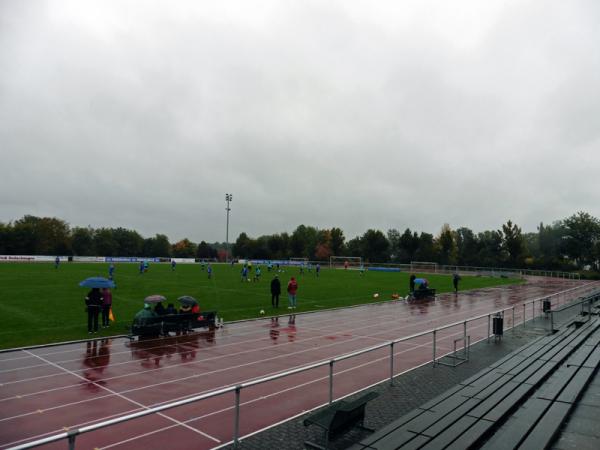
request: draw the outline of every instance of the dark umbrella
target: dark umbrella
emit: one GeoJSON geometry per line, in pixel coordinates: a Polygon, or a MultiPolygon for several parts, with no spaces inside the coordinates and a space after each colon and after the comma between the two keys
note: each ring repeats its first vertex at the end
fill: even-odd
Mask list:
{"type": "Polygon", "coordinates": [[[178,300],[182,305],[189,306],[193,306],[198,304],[197,300],[194,298],[190,296],[181,296],[183,297],[179,297],[178,300]]]}
{"type": "Polygon", "coordinates": [[[152,304],[153,303],[159,303],[167,300],[166,297],[165,297],[161,295],[150,295],[144,299],[144,303],[152,304]]]}
{"type": "Polygon", "coordinates": [[[79,287],[94,288],[115,288],[115,283],[111,280],[101,277],[91,277],[86,279],[79,283],[79,287]]]}

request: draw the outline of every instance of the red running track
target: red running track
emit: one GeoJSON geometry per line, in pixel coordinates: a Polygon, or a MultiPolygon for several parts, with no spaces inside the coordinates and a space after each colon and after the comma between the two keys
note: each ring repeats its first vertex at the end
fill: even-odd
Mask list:
{"type": "MultiPolygon", "coordinates": [[[[379,303],[365,306],[227,324],[224,328],[185,336],[137,342],[116,338],[25,350],[17,350],[0,354],[0,450],[71,429],[91,424],[316,362],[503,308],[584,284],[570,280],[536,278],[525,284],[440,295],[435,301],[379,303]]],[[[84,434],[77,438],[77,448],[120,449],[210,449],[229,443],[234,435],[234,395],[230,393],[84,434]]],[[[242,390],[240,436],[251,434],[326,403],[329,395],[328,367],[322,367],[242,390]]],[[[390,371],[389,347],[335,363],[334,396],[339,398],[386,379],[390,371]]],[[[432,337],[427,335],[394,345],[395,373],[399,374],[430,361],[432,357],[432,337]]],[[[438,332],[437,354],[450,352],[454,338],[462,336],[462,326],[438,332]]],[[[487,318],[469,324],[468,333],[474,342],[487,336],[487,318]]],[[[523,308],[515,308],[517,325],[523,320],[523,308]]],[[[65,449],[67,443],[63,441],[43,447],[65,449]]],[[[505,320],[507,328],[513,325],[509,314],[505,320]]],[[[526,309],[526,319],[531,318],[533,311],[526,309]]],[[[583,294],[575,290],[573,298],[583,294]]]]}

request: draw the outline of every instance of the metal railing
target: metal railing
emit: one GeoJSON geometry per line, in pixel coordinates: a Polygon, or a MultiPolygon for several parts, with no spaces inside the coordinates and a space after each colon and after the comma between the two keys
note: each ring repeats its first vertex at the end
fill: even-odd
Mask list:
{"type": "Polygon", "coordinates": [[[591,310],[594,304],[600,300],[600,294],[594,294],[571,302],[555,309],[550,309],[546,311],[547,321],[549,327],[548,331],[552,333],[557,328],[563,325],[574,317],[577,316],[581,316],[581,321],[586,322],[590,320],[592,312],[591,310]]]}
{"type": "MultiPolygon", "coordinates": [[[[237,446],[240,440],[240,422],[241,392],[245,389],[329,365],[328,384],[328,404],[334,402],[334,370],[336,363],[378,350],[389,347],[389,374],[384,379],[380,379],[377,383],[387,380],[392,384],[396,375],[394,367],[396,359],[394,349],[396,345],[414,339],[430,335],[432,336],[432,358],[429,362],[435,367],[439,360],[453,352],[451,351],[438,355],[438,340],[462,334],[460,341],[464,342],[468,346],[469,338],[467,334],[469,330],[469,324],[487,319],[487,334],[477,342],[491,338],[491,318],[501,312],[506,318],[506,313],[510,313],[512,320],[506,328],[514,330],[518,319],[522,319],[522,325],[526,326],[528,310],[531,304],[531,319],[543,314],[543,302],[549,300],[552,305],[558,306],[567,302],[576,290],[581,296],[593,291],[595,296],[599,297],[597,290],[598,283],[591,282],[587,284],[569,289],[547,296],[537,298],[521,304],[512,306],[448,324],[425,331],[400,338],[318,362],[231,386],[208,392],[160,406],[154,407],[91,425],[84,426],[47,437],[9,448],[8,450],[24,450],[63,440],[68,440],[69,450],[74,450],[76,437],[83,434],[174,408],[230,393],[234,393],[235,397],[234,403],[235,409],[232,438],[232,443],[237,446]],[[460,332],[442,338],[438,337],[440,333],[454,327],[460,327],[460,332]],[[522,307],[522,317],[517,317],[520,313],[522,307]]],[[[472,330],[485,325],[473,325],[472,330]]],[[[344,398],[347,394],[338,398],[344,398]]]]}

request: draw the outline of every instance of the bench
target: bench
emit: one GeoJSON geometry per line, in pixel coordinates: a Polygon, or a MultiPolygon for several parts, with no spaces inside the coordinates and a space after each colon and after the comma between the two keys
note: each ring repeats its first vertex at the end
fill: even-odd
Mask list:
{"type": "Polygon", "coordinates": [[[309,441],[305,441],[305,445],[311,447],[319,449],[327,449],[328,442],[351,428],[356,427],[372,432],[373,430],[364,426],[365,407],[367,403],[380,395],[375,392],[369,392],[352,401],[341,400],[332,404],[320,411],[307,417],[303,422],[305,427],[315,425],[324,430],[324,434],[325,447],[309,441]]]}
{"type": "Polygon", "coordinates": [[[594,340],[600,333],[600,322],[590,322],[583,325],[564,327],[558,333],[540,338],[512,353],[400,419],[383,428],[356,445],[352,449],[389,450],[401,448],[414,448],[431,449],[450,448],[461,449],[485,447],[496,450],[500,448],[516,448],[519,442],[527,442],[529,448],[544,448],[569,412],[568,404],[575,401],[600,363],[600,356],[593,351],[599,347],[594,340]],[[537,431],[532,427],[538,419],[541,426],[537,431]]]}
{"type": "Polygon", "coordinates": [[[435,297],[436,295],[436,289],[426,288],[422,289],[417,289],[413,291],[412,295],[413,299],[422,299],[426,298],[435,297]]]}
{"type": "Polygon", "coordinates": [[[167,336],[171,333],[179,334],[186,333],[195,329],[207,327],[211,330],[215,328],[216,311],[208,311],[200,313],[192,313],[172,314],[162,315],[146,319],[145,323],[141,325],[132,324],[131,331],[131,336],[150,337],[156,337],[162,335],[167,336]]]}

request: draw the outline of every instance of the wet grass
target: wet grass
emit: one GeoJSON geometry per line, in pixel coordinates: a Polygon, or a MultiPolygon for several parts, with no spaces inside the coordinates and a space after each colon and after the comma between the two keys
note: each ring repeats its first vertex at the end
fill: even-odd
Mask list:
{"type": "MultiPolygon", "coordinates": [[[[87,338],[87,316],[85,312],[84,298],[87,290],[78,286],[79,281],[92,276],[107,276],[109,264],[63,264],[56,270],[52,264],[0,264],[0,315],[4,318],[0,333],[0,348],[6,348],[87,338]]],[[[261,282],[241,282],[240,266],[213,265],[213,276],[210,280],[199,265],[178,265],[174,272],[168,264],[151,264],[149,271],[140,276],[137,264],[117,264],[115,272],[116,288],[113,292],[113,309],[117,320],[108,328],[99,332],[100,336],[127,333],[133,315],[142,307],[144,296],[160,293],[177,306],[176,297],[190,295],[198,298],[202,310],[216,310],[226,321],[257,317],[262,308],[269,316],[278,312],[270,306],[270,281],[275,273],[264,269],[261,282]]],[[[392,293],[407,296],[409,272],[365,272],[321,269],[321,276],[317,278],[314,271],[300,274],[298,268],[286,268],[279,275],[283,290],[279,311],[287,310],[287,298],[285,288],[290,277],[295,276],[299,282],[297,312],[363,304],[375,301],[372,294],[379,293],[378,301],[391,300],[392,293]]],[[[480,288],[519,282],[513,279],[464,276],[460,283],[460,290],[480,288]]],[[[426,274],[431,286],[440,293],[453,291],[451,276],[426,274]]]]}

